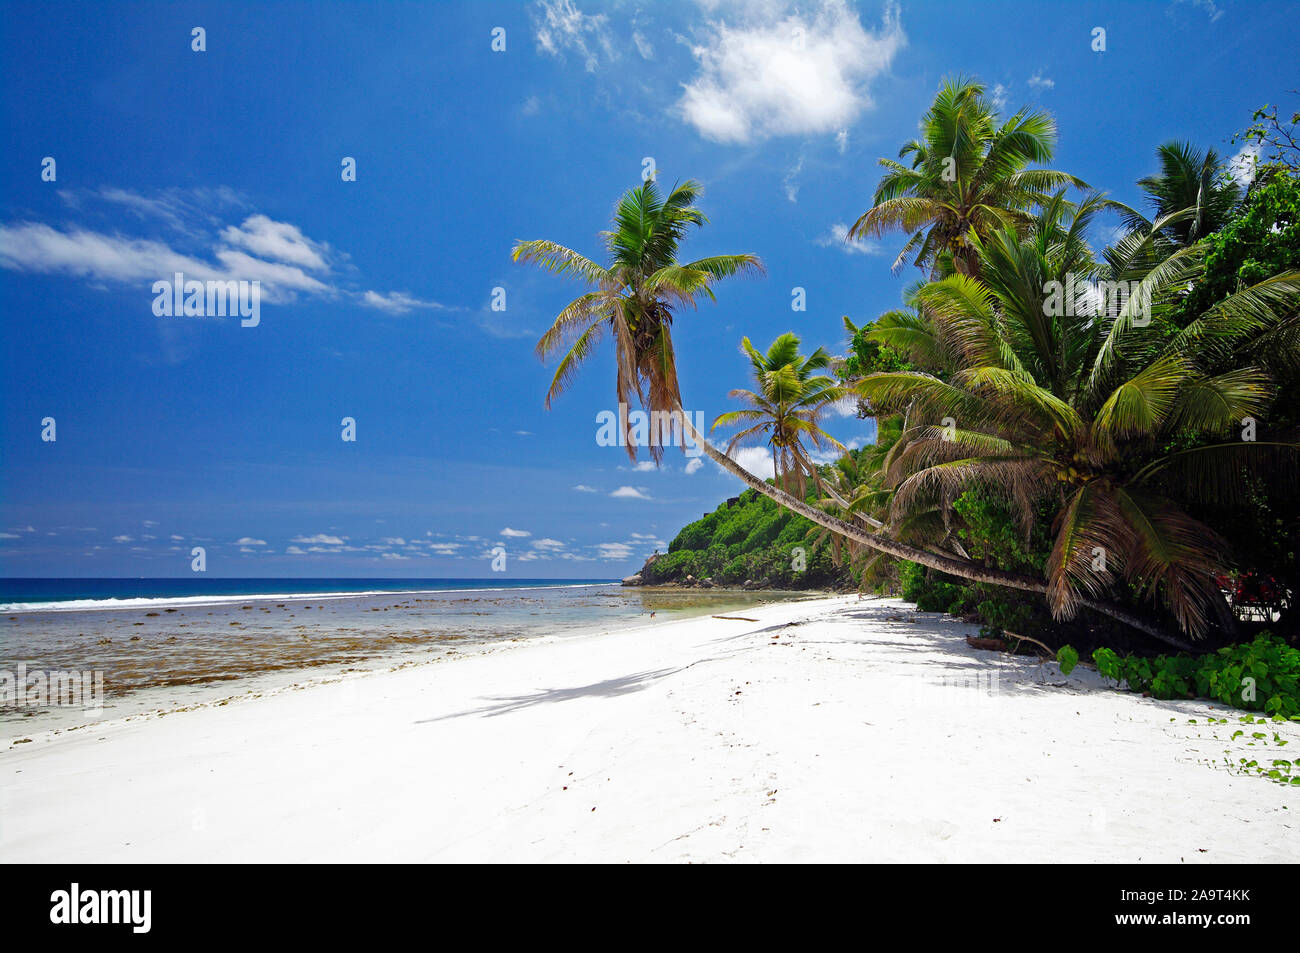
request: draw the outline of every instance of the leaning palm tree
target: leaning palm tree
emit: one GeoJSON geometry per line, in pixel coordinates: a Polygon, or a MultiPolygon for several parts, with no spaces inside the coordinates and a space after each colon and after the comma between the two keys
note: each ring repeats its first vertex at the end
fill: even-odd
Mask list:
{"type": "MultiPolygon", "coordinates": [[[[1300,358],[1295,331],[1300,272],[1285,273],[1236,292],[1181,329],[1169,320],[1187,280],[1198,272],[1199,249],[1184,249],[1157,265],[1122,302],[1099,288],[1076,299],[1086,306],[1061,308],[1051,297],[1071,272],[1086,282],[1094,269],[1082,237],[1089,221],[1106,203],[1094,196],[1073,215],[1060,200],[1045,208],[1026,238],[1010,227],[977,244],[982,260],[982,282],[957,274],[931,284],[917,294],[935,337],[924,353],[949,355],[948,374],[882,373],[865,377],[857,387],[874,405],[907,414],[906,428],[889,464],[890,530],[971,488],[1005,496],[1026,527],[1044,501],[1058,511],[1046,578],[1048,603],[1057,618],[1070,618],[1086,600],[1108,598],[1124,584],[1173,615],[1183,633],[1200,637],[1214,618],[1229,629],[1234,624],[1214,577],[1224,572],[1225,543],[1186,511],[1188,502],[1231,504],[1244,499],[1254,478],[1269,472],[1294,480],[1299,447],[1293,440],[1240,440],[1241,420],[1262,418],[1272,398],[1270,366],[1300,358]]],[[[880,342],[903,348],[916,345],[889,327],[874,332],[880,342]]]]}
{"type": "MultiPolygon", "coordinates": [[[[828,468],[820,483],[824,495],[816,504],[826,512],[854,525],[879,528],[885,525],[876,517],[886,515],[892,491],[884,487],[884,465],[893,446],[902,435],[901,418],[895,416],[877,419],[876,438],[873,444],[856,451],[847,453],[828,468]]],[[[871,582],[873,571],[892,562],[886,554],[820,525],[813,525],[806,534],[814,548],[829,545],[833,564],[839,566],[848,561],[858,575],[860,592],[871,582]]]]}
{"type": "MultiPolygon", "coordinates": [[[[514,261],[536,263],[555,273],[573,275],[592,287],[565,307],[535,346],[543,360],[565,348],[545,400],[547,407],[569,384],[603,337],[613,337],[617,366],[616,393],[619,406],[628,405],[634,395],[656,423],[681,405],[671,331],[675,308],[696,307],[699,297],[714,298],[712,286],[718,279],[742,273],[762,273],[761,261],[753,254],[717,255],[682,264],[677,261],[678,249],[689,227],[706,225],[707,219],[695,205],[702,189],[694,180],[680,183],[663,199],[653,179],[625,193],[615,209],[613,228],[603,234],[608,264],[600,264],[556,242],[546,240],[518,241],[511,254],[514,261]]],[[[664,440],[658,426],[651,424],[648,447],[656,462],[662,458],[664,440]]],[[[623,414],[627,452],[635,461],[637,445],[623,414]]]]}
{"type": "Polygon", "coordinates": [[[1033,208],[1043,202],[1050,191],[1067,185],[1084,186],[1078,179],[1065,173],[1027,167],[1051,160],[1056,139],[1056,124],[1049,114],[1025,108],[1001,123],[985,96],[985,87],[976,81],[959,78],[945,80],[921,123],[921,137],[904,144],[898,158],[912,157],[910,166],[888,158],[877,160],[887,171],[875,189],[872,207],[851,226],[847,238],[875,237],[896,228],[912,233],[893,264],[898,271],[909,254],[915,253],[914,265],[936,271],[946,261],[961,274],[977,274],[980,261],[971,241],[1005,227],[1027,225],[1033,208]]]}
{"type": "MultiPolygon", "coordinates": [[[[626,194],[616,210],[615,229],[604,234],[612,263],[605,267],[559,244],[544,240],[518,242],[513,253],[514,260],[537,262],[552,271],[580,277],[594,287],[564,308],[536,347],[542,357],[559,351],[565,339],[576,338],[558,365],[546,405],[569,384],[604,333],[614,336],[617,370],[616,392],[621,402],[636,392],[651,410],[672,414],[686,441],[700,447],[706,456],[750,488],[776,501],[781,506],[870,549],[970,580],[1043,594],[1047,584],[1039,577],[983,566],[966,559],[897,541],[876,527],[849,523],[751,473],[706,440],[682,406],[668,330],[675,306],[694,305],[699,294],[712,298],[711,285],[715,279],[762,267],[754,255],[715,256],[680,266],[674,257],[686,226],[703,224],[704,216],[690,204],[699,193],[699,187],[692,181],[676,188],[665,202],[650,183],[626,194]]],[[[1079,602],[1149,634],[1182,647],[1187,645],[1122,605],[1084,595],[1079,602]]],[[[634,453],[631,436],[628,432],[629,453],[634,453]]]]}
{"type": "Polygon", "coordinates": [[[843,398],[846,393],[832,377],[814,374],[831,366],[831,357],[822,347],[806,357],[799,353],[800,339],[788,331],[776,338],[765,353],[754,348],[748,337],[742,339],[741,350],[749,359],[757,390],[735,389],[728,396],[746,403],[746,409],[721,414],[714,421],[711,429],[744,425],[731,439],[726,448],[728,456],[743,445],[766,442],[772,452],[774,481],[784,490],[802,498],[806,492],[805,475],[819,481],[818,470],[810,461],[805,439],[818,449],[828,445],[842,452],[843,446],[820,427],[820,421],[828,406],[843,398]]]}

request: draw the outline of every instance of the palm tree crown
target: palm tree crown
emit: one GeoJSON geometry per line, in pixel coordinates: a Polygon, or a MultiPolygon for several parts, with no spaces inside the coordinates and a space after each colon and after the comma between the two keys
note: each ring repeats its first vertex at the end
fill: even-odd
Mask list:
{"type": "Polygon", "coordinates": [[[1052,170],[1026,168],[1032,163],[1040,164],[1051,160],[1056,139],[1055,122],[1048,114],[1024,108],[999,125],[996,112],[984,97],[985,87],[978,82],[959,78],[945,81],[921,122],[921,137],[904,145],[898,158],[912,157],[910,167],[898,161],[881,158],[878,163],[887,170],[876,189],[872,207],[857,220],[847,234],[850,239],[879,235],[896,228],[912,233],[893,265],[896,271],[913,251],[916,266],[974,274],[980,265],[971,240],[1007,226],[1024,227],[1034,206],[1041,204],[1050,191],[1067,185],[1084,186],[1076,177],[1052,170]]]}
{"type": "Polygon", "coordinates": [[[739,446],[764,440],[771,448],[775,483],[788,492],[795,487],[801,499],[805,491],[805,474],[818,478],[816,467],[808,458],[805,438],[818,448],[827,444],[843,452],[843,446],[821,428],[819,421],[827,406],[844,397],[846,392],[830,376],[813,374],[830,366],[831,357],[822,347],[806,357],[799,353],[800,339],[788,331],[773,341],[766,353],[756,350],[747,337],[742,339],[741,350],[750,360],[756,390],[734,389],[728,396],[746,403],[746,409],[724,413],[715,419],[711,428],[747,425],[732,437],[726,449],[729,455],[739,446]]]}
{"type": "MultiPolygon", "coordinates": [[[[546,397],[546,406],[568,386],[603,336],[613,337],[617,362],[616,394],[619,405],[629,404],[633,394],[655,422],[681,405],[671,333],[674,310],[683,306],[696,307],[699,297],[714,298],[712,286],[718,279],[741,273],[762,273],[761,261],[753,254],[711,256],[680,265],[677,260],[679,247],[689,227],[706,225],[707,219],[695,204],[702,191],[698,183],[689,180],[674,187],[665,199],[653,179],[625,193],[615,209],[612,229],[603,233],[608,265],[600,264],[560,244],[547,240],[517,241],[511,256],[514,261],[535,263],[555,273],[573,275],[591,287],[563,308],[535,346],[542,360],[565,349],[546,397]]],[[[656,462],[662,457],[663,447],[658,426],[651,425],[650,450],[656,462]]],[[[636,446],[628,424],[625,443],[630,457],[636,459],[636,446]]]]}
{"type": "MultiPolygon", "coordinates": [[[[1225,175],[1225,170],[1216,151],[1210,148],[1203,153],[1189,143],[1169,142],[1160,146],[1157,153],[1161,168],[1160,174],[1141,179],[1137,183],[1146,195],[1157,218],[1174,215],[1185,210],[1187,214],[1171,221],[1164,231],[1177,246],[1187,246],[1222,227],[1228,220],[1241,195],[1240,187],[1225,175]]],[[[1139,226],[1145,223],[1139,219],[1130,223],[1139,226]]]]}

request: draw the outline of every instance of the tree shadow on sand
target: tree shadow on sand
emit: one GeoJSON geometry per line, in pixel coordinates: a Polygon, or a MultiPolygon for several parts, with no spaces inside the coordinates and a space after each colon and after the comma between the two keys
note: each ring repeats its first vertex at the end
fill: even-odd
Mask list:
{"type": "Polygon", "coordinates": [[[641,691],[653,682],[674,674],[690,666],[681,666],[647,671],[575,687],[559,689],[544,689],[525,695],[487,697],[488,704],[476,708],[427,719],[417,720],[417,724],[432,723],[472,715],[492,717],[511,713],[542,705],[594,697],[612,698],[641,691]]]}

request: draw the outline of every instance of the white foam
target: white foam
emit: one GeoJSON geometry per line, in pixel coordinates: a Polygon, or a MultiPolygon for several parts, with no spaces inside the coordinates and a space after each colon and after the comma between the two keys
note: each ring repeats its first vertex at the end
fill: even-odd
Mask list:
{"type": "Polygon", "coordinates": [[[40,602],[27,602],[0,604],[0,614],[11,614],[39,612],[96,611],[173,607],[177,608],[222,605],[234,603],[273,602],[315,600],[334,600],[389,595],[404,596],[451,593],[487,593],[610,586],[618,584],[612,581],[603,583],[569,583],[552,585],[508,586],[484,588],[400,590],[373,590],[303,593],[277,593],[121,598],[82,599],[40,602]]]}

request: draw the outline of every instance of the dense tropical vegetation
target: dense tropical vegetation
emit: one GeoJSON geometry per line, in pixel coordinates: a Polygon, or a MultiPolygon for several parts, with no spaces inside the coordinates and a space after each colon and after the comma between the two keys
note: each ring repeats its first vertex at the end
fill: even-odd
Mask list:
{"type": "Polygon", "coordinates": [[[641,571],[642,583],[649,585],[673,583],[740,587],[747,583],[761,588],[857,588],[848,566],[835,560],[829,547],[810,544],[809,535],[818,529],[812,522],[778,505],[775,501],[750,489],[681,529],[669,545],[667,553],[653,555],[641,571]]]}
{"type": "MultiPolygon", "coordinates": [[[[849,578],[857,587],[898,591],[924,608],[960,613],[998,632],[1030,633],[1054,646],[1110,647],[1148,654],[1161,643],[1199,652],[1251,643],[1266,628],[1284,649],[1297,641],[1300,454],[1296,383],[1300,370],[1300,170],[1287,161],[1294,130],[1262,110],[1242,138],[1274,149],[1247,177],[1212,150],[1172,141],[1157,148],[1154,172],[1138,183],[1147,208],[1124,207],[1068,173],[1050,169],[1057,131],[1050,115],[1025,109],[1002,121],[977,81],[945,81],[899,160],[881,159],[885,173],[850,235],[907,234],[896,267],[910,258],[922,277],[904,292],[902,306],[860,326],[846,318],[847,353],[834,359],[822,347],[805,356],[795,333],[781,335],[765,353],[743,340],[755,386],[731,392],[744,406],[719,417],[714,426],[740,428],[724,452],[704,442],[704,452],[751,488],[740,499],[682,530],[647,581],[710,576],[719,584],[756,579],[824,585],[849,578]],[[847,396],[875,423],[876,444],[817,466],[809,447],[839,449],[818,422],[827,405],[847,396]],[[772,480],[750,474],[728,455],[747,443],[766,444],[773,456],[772,480]],[[795,547],[808,547],[807,575],[786,580],[795,547]]],[[[676,425],[701,441],[682,409],[668,330],[676,313],[711,294],[716,279],[761,268],[755,255],[720,256],[680,266],[675,259],[687,226],[703,224],[696,183],[677,186],[665,200],[651,181],[625,195],[606,238],[611,263],[604,267],[552,242],[519,242],[514,257],[582,278],[592,289],[564,309],[537,347],[544,357],[570,341],[547,402],[563,388],[603,332],[615,338],[620,402],[636,394],[648,409],[677,414],[676,425]]],[[[1178,661],[1179,687],[1206,692],[1211,669],[1178,661]]]]}

